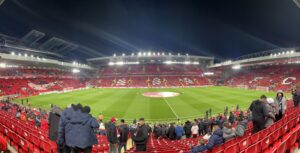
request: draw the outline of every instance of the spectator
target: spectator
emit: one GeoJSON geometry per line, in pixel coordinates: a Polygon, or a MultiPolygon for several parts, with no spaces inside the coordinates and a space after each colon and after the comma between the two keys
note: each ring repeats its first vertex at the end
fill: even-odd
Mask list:
{"type": "Polygon", "coordinates": [[[175,140],[176,139],[175,132],[175,128],[174,123],[171,123],[169,128],[168,131],[168,138],[172,140],[175,140]]]}
{"type": "Polygon", "coordinates": [[[153,130],[155,138],[158,138],[162,136],[162,128],[160,124],[156,124],[158,125],[154,125],[154,132],[153,130]]]}
{"type": "Polygon", "coordinates": [[[118,148],[119,153],[121,153],[122,147],[124,147],[124,153],[127,149],[126,147],[127,143],[129,131],[129,128],[127,124],[126,124],[124,119],[121,119],[121,124],[118,129],[120,137],[119,135],[119,150],[118,148]]]}
{"type": "Polygon", "coordinates": [[[198,132],[199,128],[197,124],[195,123],[193,123],[193,125],[191,129],[193,139],[194,137],[195,139],[198,135],[198,132]]]}
{"type": "Polygon", "coordinates": [[[136,151],[145,151],[147,150],[146,146],[148,138],[148,130],[146,126],[145,127],[145,123],[144,118],[140,118],[139,123],[139,127],[137,129],[136,133],[131,133],[131,136],[136,146],[136,151]]]}
{"type": "Polygon", "coordinates": [[[186,121],[184,127],[183,126],[184,130],[184,131],[186,138],[190,138],[191,136],[191,130],[192,126],[190,121],[188,121],[190,120],[186,121]]]}
{"type": "Polygon", "coordinates": [[[206,144],[207,148],[207,149],[211,150],[212,148],[221,144],[224,142],[223,134],[222,130],[218,127],[213,133],[211,137],[210,137],[207,146],[206,144]]]}
{"type": "Polygon", "coordinates": [[[205,124],[203,121],[203,119],[200,119],[199,124],[198,122],[199,131],[199,135],[204,135],[205,133],[205,127],[206,129],[205,124]]]}
{"type": "Polygon", "coordinates": [[[49,139],[53,141],[57,140],[58,134],[59,124],[60,118],[62,111],[61,109],[56,106],[52,106],[51,110],[50,110],[48,119],[49,127],[49,139]]]}
{"type": "Polygon", "coordinates": [[[235,120],[235,116],[233,112],[231,110],[229,117],[229,119],[228,120],[231,125],[233,125],[235,120]]]}
{"type": "Polygon", "coordinates": [[[264,95],[262,95],[259,100],[257,100],[253,101],[249,108],[249,109],[252,113],[253,131],[253,133],[259,132],[260,130],[264,129],[266,123],[266,119],[269,115],[269,113],[266,107],[265,102],[267,101],[267,97],[264,95]]]}
{"type": "Polygon", "coordinates": [[[179,124],[178,124],[175,129],[176,139],[179,140],[181,139],[184,134],[184,132],[183,127],[179,124]]]}
{"type": "Polygon", "coordinates": [[[236,126],[236,130],[235,131],[237,136],[241,137],[244,136],[247,126],[248,122],[248,120],[244,119],[242,115],[241,115],[237,117],[237,121],[238,121],[236,126]]]}
{"type": "Polygon", "coordinates": [[[117,129],[115,125],[117,120],[115,117],[112,117],[109,123],[108,124],[106,130],[107,128],[107,138],[109,142],[109,153],[117,153],[117,142],[118,144],[117,137],[117,129]]]}
{"type": "Polygon", "coordinates": [[[267,103],[265,103],[266,105],[267,111],[268,109],[268,114],[269,114],[266,119],[265,129],[266,128],[270,126],[274,123],[275,117],[275,111],[274,100],[271,98],[267,98],[267,103]]]}
{"type": "Polygon", "coordinates": [[[207,132],[203,137],[205,140],[209,140],[212,134],[210,130],[209,128],[207,132]]]}
{"type": "Polygon", "coordinates": [[[286,100],[285,98],[282,90],[278,90],[275,98],[274,99],[274,103],[276,112],[275,113],[276,121],[280,120],[285,112],[286,108],[287,108],[286,104],[286,100]]]}
{"type": "MultiPolygon", "coordinates": [[[[90,107],[88,106],[86,106],[82,108],[82,112],[78,112],[79,118],[77,116],[73,116],[73,117],[70,122],[71,125],[73,125],[71,129],[72,131],[73,129],[75,134],[76,131],[76,134],[71,136],[75,141],[73,142],[75,142],[72,147],[72,153],[82,153],[80,152],[87,153],[91,153],[92,151],[92,146],[98,143],[98,141],[96,135],[94,131],[97,128],[99,128],[99,125],[96,119],[92,117],[89,113],[90,113],[90,107]]],[[[70,132],[71,135],[73,132],[70,132]]],[[[66,137],[68,136],[67,134],[66,137]]]]}
{"type": "Polygon", "coordinates": [[[65,127],[69,122],[70,118],[68,117],[70,113],[71,113],[77,109],[77,105],[71,104],[73,105],[68,106],[61,114],[60,120],[59,121],[59,125],[57,139],[57,152],[60,153],[70,153],[71,151],[69,146],[67,146],[65,139],[65,127]]]}
{"type": "Polygon", "coordinates": [[[223,126],[223,130],[222,128],[223,133],[223,137],[225,141],[231,140],[230,139],[235,137],[236,136],[235,132],[232,128],[231,124],[229,122],[225,122],[223,126]]]}
{"type": "Polygon", "coordinates": [[[300,93],[295,89],[293,89],[292,92],[293,100],[295,108],[296,107],[298,107],[300,100],[300,93]]]}
{"type": "Polygon", "coordinates": [[[188,153],[197,153],[207,150],[207,148],[205,144],[205,139],[201,138],[200,138],[198,142],[198,145],[194,147],[191,147],[191,151],[188,153]]]}
{"type": "Polygon", "coordinates": [[[162,136],[163,138],[167,138],[168,129],[167,129],[166,125],[162,125],[162,136]]]}

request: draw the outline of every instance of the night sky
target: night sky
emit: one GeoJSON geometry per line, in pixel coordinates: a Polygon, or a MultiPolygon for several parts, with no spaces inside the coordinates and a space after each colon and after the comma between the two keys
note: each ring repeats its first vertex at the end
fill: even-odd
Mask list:
{"type": "Polygon", "coordinates": [[[292,0],[6,0],[0,7],[0,32],[12,36],[21,37],[33,29],[43,32],[50,36],[55,36],[78,44],[82,47],[90,49],[86,52],[74,51],[64,55],[76,59],[112,55],[114,52],[120,54],[125,53],[129,54],[139,51],[162,51],[175,53],[179,52],[183,54],[187,53],[195,55],[213,56],[220,60],[230,59],[251,53],[266,50],[285,47],[300,47],[300,9],[294,4],[292,0]]]}

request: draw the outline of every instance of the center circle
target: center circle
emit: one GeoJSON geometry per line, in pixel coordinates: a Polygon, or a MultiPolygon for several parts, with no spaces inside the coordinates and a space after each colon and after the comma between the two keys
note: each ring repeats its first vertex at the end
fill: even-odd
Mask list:
{"type": "Polygon", "coordinates": [[[142,95],[146,97],[157,98],[164,98],[171,97],[175,97],[181,94],[178,93],[176,92],[146,92],[142,94],[142,95]]]}

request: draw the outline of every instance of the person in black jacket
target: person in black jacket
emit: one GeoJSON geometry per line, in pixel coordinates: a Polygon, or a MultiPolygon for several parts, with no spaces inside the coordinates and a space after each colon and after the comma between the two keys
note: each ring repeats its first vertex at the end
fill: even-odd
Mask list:
{"type": "Polygon", "coordinates": [[[299,106],[300,100],[300,93],[296,91],[298,90],[294,89],[293,88],[292,93],[294,105],[295,107],[299,106]]]}
{"type": "Polygon", "coordinates": [[[191,131],[192,125],[190,121],[186,121],[184,127],[183,127],[185,135],[186,135],[186,138],[190,138],[191,136],[191,131]]]}
{"type": "Polygon", "coordinates": [[[136,133],[133,133],[131,130],[131,136],[136,146],[136,151],[144,151],[148,150],[146,148],[148,137],[148,129],[145,124],[144,118],[140,118],[139,123],[139,125],[137,129],[136,133]]]}
{"type": "Polygon", "coordinates": [[[252,102],[249,109],[252,113],[253,131],[253,133],[259,132],[260,130],[264,129],[266,121],[266,117],[270,116],[269,115],[269,113],[267,109],[265,104],[267,100],[267,97],[264,95],[262,95],[259,100],[256,100],[252,102]]]}
{"type": "Polygon", "coordinates": [[[176,139],[175,128],[174,124],[172,122],[168,130],[168,138],[172,140],[175,140],[176,139]]]}
{"type": "Polygon", "coordinates": [[[115,117],[112,117],[110,121],[107,125],[106,130],[107,128],[107,136],[109,143],[109,153],[117,153],[117,145],[118,141],[117,136],[117,130],[115,124],[117,120],[115,117]]]}
{"type": "Polygon", "coordinates": [[[119,153],[121,153],[122,147],[124,147],[124,151],[128,150],[127,149],[126,146],[128,138],[129,130],[129,128],[127,124],[126,124],[124,119],[121,119],[121,124],[118,129],[120,137],[119,135],[119,144],[118,149],[119,153]]]}
{"type": "Polygon", "coordinates": [[[58,131],[60,118],[62,111],[61,109],[56,106],[54,106],[52,105],[51,111],[50,111],[48,119],[49,127],[49,139],[53,141],[56,141],[58,136],[58,131]]]}

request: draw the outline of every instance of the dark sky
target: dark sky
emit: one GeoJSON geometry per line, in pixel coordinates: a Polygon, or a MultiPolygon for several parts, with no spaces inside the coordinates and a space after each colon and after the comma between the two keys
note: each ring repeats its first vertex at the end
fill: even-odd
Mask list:
{"type": "Polygon", "coordinates": [[[78,44],[93,50],[84,53],[72,52],[65,55],[74,58],[83,58],[110,55],[116,52],[120,54],[124,52],[129,54],[133,51],[145,50],[188,53],[191,54],[213,56],[221,60],[238,57],[242,55],[265,50],[286,47],[300,47],[300,9],[294,4],[292,0],[6,0],[0,7],[0,32],[14,36],[21,37],[32,29],[44,32],[48,35],[55,36],[78,44]]]}

